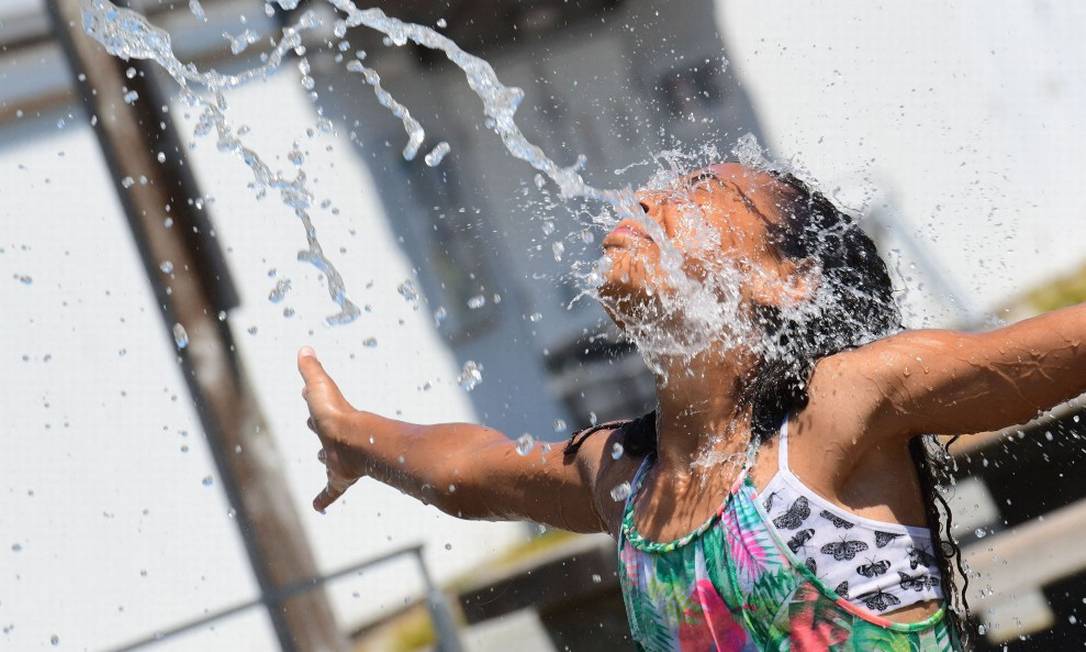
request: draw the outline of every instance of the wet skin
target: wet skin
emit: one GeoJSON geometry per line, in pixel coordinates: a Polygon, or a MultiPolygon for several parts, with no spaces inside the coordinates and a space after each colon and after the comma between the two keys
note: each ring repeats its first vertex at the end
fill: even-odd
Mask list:
{"type": "MultiPolygon", "coordinates": [[[[970,434],[1025,423],[1043,411],[1086,392],[1086,305],[1079,305],[978,335],[946,330],[907,331],[819,361],[809,383],[809,406],[791,418],[790,458],[793,471],[814,491],[836,504],[868,518],[910,525],[927,525],[918,480],[906,447],[911,438],[925,433],[970,434]]],[[[587,439],[577,455],[564,457],[560,448],[519,456],[509,438],[494,430],[471,424],[418,425],[392,420],[350,406],[309,348],[303,348],[298,358],[312,428],[319,436],[329,481],[313,503],[321,511],[365,474],[463,519],[528,520],[578,532],[617,532],[623,505],[609,497],[614,486],[631,479],[642,459],[625,455],[613,461],[610,450],[616,434],[604,431],[587,439]]],[[[656,238],[665,237],[682,253],[684,272],[697,279],[725,261],[745,268],[740,294],[745,304],[781,305],[807,299],[817,278],[800,262],[783,259],[766,240],[767,222],[778,218],[782,188],[774,178],[731,163],[698,170],[667,188],[637,193],[648,222],[624,221],[603,240],[604,254],[613,262],[601,290],[604,301],[625,311],[649,307],[669,288],[656,238]]],[[[635,504],[636,527],[651,540],[672,540],[694,529],[718,508],[739,470],[737,464],[693,464],[711,454],[722,460],[745,449],[750,438],[749,415],[740,411],[728,389],[757,359],[741,348],[709,351],[678,362],[657,384],[658,457],[635,504]]],[[[776,441],[765,443],[750,473],[757,487],[763,488],[777,469],[776,441]]],[[[887,615],[892,621],[909,622],[932,614],[937,606],[925,602],[887,615]]]]}

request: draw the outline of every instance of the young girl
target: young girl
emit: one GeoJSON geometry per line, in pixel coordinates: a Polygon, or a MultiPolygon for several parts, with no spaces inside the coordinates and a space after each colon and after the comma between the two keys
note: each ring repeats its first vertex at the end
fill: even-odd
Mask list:
{"type": "Polygon", "coordinates": [[[902,330],[885,265],[856,222],[790,175],[722,163],[700,170],[665,187],[637,193],[644,219],[623,221],[602,242],[609,265],[598,293],[613,320],[639,343],[652,328],[678,334],[704,323],[703,315],[677,298],[691,285],[709,288],[736,312],[720,337],[693,347],[694,336],[646,355],[657,378],[657,410],[647,416],[581,431],[564,448],[521,456],[504,434],[468,424],[414,425],[351,408],[308,346],[298,353],[311,427],[320,437],[329,483],[313,503],[322,511],[361,476],[371,476],[459,518],[525,519],[577,532],[607,532],[618,540],[619,574],[633,638],[645,650],[953,650],[962,647],[959,623],[947,606],[954,594],[947,541],[939,540],[930,433],[967,434],[1028,422],[1044,410],[1086,392],[1086,306],[1073,307],[983,334],[902,330]]]}

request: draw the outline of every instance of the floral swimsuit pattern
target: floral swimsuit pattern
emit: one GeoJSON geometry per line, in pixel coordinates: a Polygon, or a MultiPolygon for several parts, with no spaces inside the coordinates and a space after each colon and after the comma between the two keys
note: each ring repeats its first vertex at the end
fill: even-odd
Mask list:
{"type": "Polygon", "coordinates": [[[811,651],[920,652],[961,650],[960,645],[943,608],[925,620],[912,623],[895,623],[848,602],[823,583],[779,538],[757,498],[756,488],[744,471],[731,490],[720,510],[697,530],[675,541],[660,544],[641,537],[634,524],[633,506],[645,474],[654,459],[651,454],[640,467],[626,503],[618,541],[618,572],[632,635],[638,649],[650,652],[811,651]]]}

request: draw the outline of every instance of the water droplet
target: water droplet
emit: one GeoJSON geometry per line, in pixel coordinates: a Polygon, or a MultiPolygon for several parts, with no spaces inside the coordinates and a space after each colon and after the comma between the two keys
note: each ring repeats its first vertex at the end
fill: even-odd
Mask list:
{"type": "Polygon", "coordinates": [[[602,581],[602,577],[598,574],[592,574],[591,577],[592,582],[596,584],[600,584],[602,581]]]}
{"type": "Polygon", "coordinates": [[[467,303],[467,307],[472,310],[480,308],[484,306],[486,302],[485,296],[481,295],[477,295],[468,299],[467,303]]]}
{"type": "Polygon", "coordinates": [[[179,323],[175,323],[172,329],[174,340],[176,345],[179,350],[185,349],[189,343],[189,338],[186,330],[183,325],[179,323]]]}
{"type": "Polygon", "coordinates": [[[50,638],[50,642],[52,646],[58,646],[60,642],[59,636],[54,634],[50,638]]]}
{"type": "Polygon", "coordinates": [[[447,27],[447,21],[443,18],[439,18],[435,23],[438,28],[443,28],[447,27]]]}
{"type": "Polygon", "coordinates": [[[401,283],[397,288],[398,293],[411,305],[413,309],[418,309],[419,294],[416,287],[412,281],[409,279],[401,283]]]}
{"type": "Polygon", "coordinates": [[[555,432],[560,432],[566,429],[567,425],[563,419],[557,418],[553,421],[552,425],[555,432]]]}
{"type": "Polygon", "coordinates": [[[247,331],[250,335],[256,335],[258,332],[258,327],[254,325],[248,328],[247,331]]]}
{"type": "Polygon", "coordinates": [[[537,312],[533,313],[529,316],[529,320],[532,322],[536,322],[540,321],[543,317],[541,313],[537,312]]]}
{"type": "Polygon", "coordinates": [[[451,543],[445,543],[444,545],[444,549],[448,551],[452,549],[451,543]]]}
{"type": "Polygon", "coordinates": [[[986,536],[987,532],[982,528],[977,528],[974,533],[975,535],[978,539],[983,538],[986,536]]]}
{"type": "Polygon", "coordinates": [[[159,152],[156,157],[156,160],[160,163],[165,163],[166,159],[166,155],[162,152],[159,152]]]}
{"type": "Polygon", "coordinates": [[[136,77],[137,72],[135,68],[134,67],[130,67],[126,69],[126,76],[128,79],[132,79],[136,77]]]}
{"type": "Polygon", "coordinates": [[[208,487],[212,486],[213,482],[213,477],[209,475],[203,478],[201,482],[202,486],[208,487]]]}
{"type": "Polygon", "coordinates": [[[441,306],[435,311],[433,315],[434,323],[435,327],[440,328],[441,325],[447,317],[447,311],[445,307],[441,306]]]}
{"type": "Polygon", "coordinates": [[[23,549],[21,544],[17,543],[16,543],[11,546],[11,550],[14,552],[19,552],[23,549]]]}
{"type": "Polygon", "coordinates": [[[123,101],[127,104],[133,104],[139,99],[139,95],[137,91],[132,90],[123,95],[123,101]]]}
{"type": "Polygon", "coordinates": [[[26,285],[32,285],[33,281],[32,277],[28,275],[16,274],[15,277],[21,284],[26,285]]]}
{"type": "Polygon", "coordinates": [[[424,158],[425,164],[430,167],[435,167],[440,164],[445,157],[450,151],[451,147],[447,142],[443,141],[435,146],[424,158]]]}
{"type": "Polygon", "coordinates": [[[543,222],[541,226],[543,234],[546,236],[550,236],[554,233],[556,229],[555,225],[553,221],[548,220],[543,222]]]}
{"type": "Polygon", "coordinates": [[[171,261],[167,260],[160,263],[160,269],[163,273],[167,274],[171,274],[173,271],[173,265],[171,261]]]}
{"type": "Polygon", "coordinates": [[[763,149],[762,149],[753,133],[747,133],[739,138],[732,149],[732,153],[736,156],[739,162],[746,167],[757,168],[764,168],[766,164],[763,149]]]}
{"type": "Polygon", "coordinates": [[[466,391],[470,392],[482,382],[483,376],[483,367],[471,359],[464,363],[462,370],[457,379],[458,384],[466,391]]]}
{"type": "Polygon", "coordinates": [[[530,433],[525,433],[516,439],[515,444],[515,448],[517,453],[522,456],[528,455],[534,447],[536,440],[530,433]]]}
{"type": "Polygon", "coordinates": [[[628,481],[615,486],[610,492],[610,495],[613,500],[617,502],[627,499],[631,493],[631,487],[628,481]]]}
{"type": "Polygon", "coordinates": [[[552,251],[555,262],[561,262],[565,249],[565,245],[561,242],[554,242],[552,245],[552,251]]]}
{"type": "Polygon", "coordinates": [[[378,342],[376,338],[371,336],[367,338],[363,341],[363,345],[367,348],[377,348],[378,342]]]}
{"type": "Polygon", "coordinates": [[[621,443],[617,442],[614,442],[612,448],[611,456],[613,460],[617,460],[621,458],[624,452],[624,449],[621,443]]]}
{"type": "Polygon", "coordinates": [[[278,303],[282,301],[291,288],[291,280],[283,278],[278,280],[274,288],[269,293],[268,300],[273,303],[278,303]]]}
{"type": "Polygon", "coordinates": [[[134,179],[130,176],[125,176],[121,181],[122,187],[126,189],[131,188],[135,183],[134,179]]]}
{"type": "Polygon", "coordinates": [[[208,18],[199,0],[189,0],[189,8],[191,13],[197,18],[207,23],[208,18]]]}

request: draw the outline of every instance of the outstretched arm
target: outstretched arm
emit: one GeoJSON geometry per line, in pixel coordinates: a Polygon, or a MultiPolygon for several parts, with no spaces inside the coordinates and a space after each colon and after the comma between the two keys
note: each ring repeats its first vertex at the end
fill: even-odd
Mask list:
{"type": "Polygon", "coordinates": [[[322,446],[321,458],[328,470],[328,484],[314,500],[314,507],[321,512],[359,478],[367,475],[452,515],[470,519],[505,520],[530,520],[577,532],[607,532],[611,515],[596,500],[595,486],[602,462],[604,437],[591,437],[576,457],[564,460],[561,447],[545,450],[541,445],[521,456],[507,437],[492,429],[470,424],[418,425],[390,419],[351,408],[308,346],[299,351],[298,364],[305,383],[303,394],[310,411],[309,427],[319,436],[322,446]]]}
{"type": "Polygon", "coordinates": [[[1029,319],[1006,327],[979,334],[932,330],[907,332],[860,349],[865,359],[859,366],[881,399],[886,426],[908,435],[928,433],[963,434],[987,431],[1026,423],[1045,411],[1086,392],[1086,303],[1029,319]]]}

